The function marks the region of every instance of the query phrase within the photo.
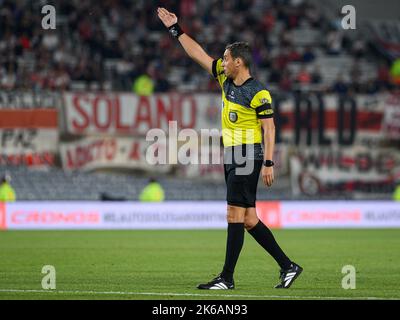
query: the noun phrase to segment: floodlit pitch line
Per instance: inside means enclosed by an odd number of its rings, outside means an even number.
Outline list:
[[[4,289],[0,289],[0,292],[13,293],[46,293],[69,294],[91,294],[114,295],[143,295],[166,296],[182,296],[205,297],[221,297],[244,298],[272,298],[295,299],[323,299],[354,300],[400,300],[400,298],[369,297],[342,297],[308,296],[293,296],[271,295],[252,295],[230,294],[232,295],[224,294],[203,294],[181,293],[167,293],[145,292],[127,292],[111,291],[107,292],[97,291],[59,290],[44,290]]]

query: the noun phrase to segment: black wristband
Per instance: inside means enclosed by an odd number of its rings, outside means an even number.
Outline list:
[[[271,160],[264,160],[263,165],[266,167],[270,167],[274,166],[274,162]]]
[[[177,38],[184,33],[182,29],[181,28],[178,23],[175,23],[175,24],[169,27],[168,29],[170,33],[173,37]]]

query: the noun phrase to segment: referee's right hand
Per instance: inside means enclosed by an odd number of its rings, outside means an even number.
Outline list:
[[[165,26],[168,28],[177,23],[178,20],[176,15],[170,12],[164,8],[158,8],[157,10],[158,16]]]

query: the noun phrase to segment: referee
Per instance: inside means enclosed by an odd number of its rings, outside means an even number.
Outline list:
[[[234,270],[244,242],[244,228],[248,231],[255,239],[276,261],[280,267],[280,281],[274,288],[289,288],[300,274],[303,269],[288,258],[279,246],[270,230],[258,219],[255,208],[257,184],[260,172],[265,186],[271,186],[274,180],[273,165],[273,153],[275,141],[275,129],[271,104],[272,100],[270,94],[261,83],[250,76],[251,51],[247,43],[237,42],[227,46],[222,59],[215,60],[208,55],[197,42],[183,32],[179,25],[176,15],[163,8],[158,8],[157,12],[160,19],[169,30],[170,34],[178,40],[188,55],[210,73],[218,82],[222,90],[222,135],[224,147],[224,169],[227,188],[227,220],[228,224],[225,263],[221,273],[209,282],[196,286],[200,289],[234,289]],[[262,141],[264,137],[265,148],[263,153]]]

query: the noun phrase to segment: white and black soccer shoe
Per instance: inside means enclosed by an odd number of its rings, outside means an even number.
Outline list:
[[[196,287],[199,289],[212,290],[223,290],[234,289],[234,281],[230,282],[227,281],[219,275],[220,276],[218,276],[209,282],[205,284],[200,284]]]
[[[303,270],[304,269],[295,263],[293,261],[289,269],[285,270],[280,270],[280,283],[275,286],[275,288],[284,289],[286,289],[290,287],[297,278],[302,272]]]

